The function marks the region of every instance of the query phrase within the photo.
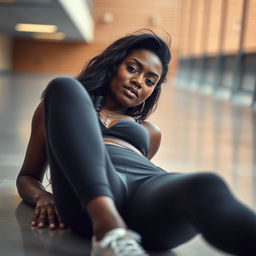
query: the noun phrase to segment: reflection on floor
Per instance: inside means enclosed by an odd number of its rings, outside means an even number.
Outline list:
[[[230,186],[235,195],[251,208],[256,209],[256,201],[255,154],[256,140],[253,132],[256,124],[256,114],[247,107],[232,106],[229,101],[217,100],[210,96],[204,96],[194,92],[178,89],[166,84],[157,110],[149,119],[162,129],[162,144],[158,154],[153,160],[157,164],[170,171],[177,171],[186,172],[212,170],[222,176]],[[33,213],[33,209],[21,201],[17,194],[15,186],[15,179],[23,160],[26,147],[29,138],[31,117],[36,106],[39,102],[40,94],[47,83],[54,75],[29,74],[0,75],[0,221],[1,230],[0,235],[0,255],[17,256],[21,255],[42,256],[89,255],[90,243],[74,236],[67,230],[50,231],[46,229],[40,230],[36,228],[31,229],[29,224]],[[151,255],[204,256],[220,256],[228,255],[211,248],[199,235],[196,238],[166,254],[153,254]]]

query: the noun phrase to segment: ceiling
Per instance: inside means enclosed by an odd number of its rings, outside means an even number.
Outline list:
[[[59,28],[57,32],[61,32],[65,33],[65,41],[91,42],[93,38],[93,24],[90,7],[91,5],[91,0],[19,0],[0,0],[0,33],[11,35],[11,36],[21,38],[32,38],[32,32],[21,32],[15,31],[15,24],[20,23],[45,24],[55,25]]]

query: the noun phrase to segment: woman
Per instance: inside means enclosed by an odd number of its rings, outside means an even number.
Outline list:
[[[154,165],[150,160],[156,153],[160,144],[161,134],[158,128],[145,120],[156,107],[162,84],[166,78],[170,56],[169,48],[165,42],[152,32],[143,33],[125,36],[115,42],[88,63],[77,79],[63,77],[54,79],[47,87],[42,96],[42,100],[35,111],[32,122],[32,130],[24,162],[17,180],[17,185],[20,196],[27,202],[35,206],[35,212],[32,225],[41,228],[49,224],[50,229],[68,226],[76,233],[92,240],[92,255],[148,255],[140,245],[140,235],[142,239],[142,244],[146,249],[167,250],[175,247],[187,241],[199,233],[212,245],[224,251],[238,255],[251,255],[256,252],[256,215],[235,199],[221,178],[211,173],[195,173],[191,174],[169,173]],[[46,192],[41,183],[48,161],[50,166],[53,194]]]

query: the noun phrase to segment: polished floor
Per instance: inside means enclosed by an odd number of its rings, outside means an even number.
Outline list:
[[[255,132],[256,122],[256,114],[248,107],[235,105],[226,100],[222,100],[196,92],[174,87],[167,83],[164,87],[157,111],[149,119],[158,125],[162,131],[162,144],[158,154],[152,161],[169,171],[191,172],[212,170],[222,176],[229,185],[235,195],[247,205],[256,211],[256,160],[255,156],[256,142]],[[0,75],[0,228],[0,255],[7,256],[35,256],[72,256],[89,255],[90,245],[87,241],[77,238],[67,230],[50,231],[45,229],[30,228],[30,221],[34,210],[22,202],[17,193],[15,185],[15,179],[21,166],[30,134],[30,128],[33,111],[39,102],[40,94],[46,85],[56,74],[52,75],[19,73],[20,74]],[[227,255],[213,248],[199,236],[170,252],[163,254],[153,254],[151,255],[204,256],[222,256]]]

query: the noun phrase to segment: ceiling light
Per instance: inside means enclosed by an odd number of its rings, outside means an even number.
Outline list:
[[[20,24],[16,24],[15,29],[16,31],[27,32],[37,32],[52,33],[57,31],[57,26],[53,25],[34,24],[28,24],[18,23]]]
[[[161,21],[160,17],[156,15],[154,15],[150,17],[150,21],[151,25],[159,25]]]
[[[103,24],[104,22],[105,24],[113,22],[113,20],[114,18],[112,13],[104,13],[102,17]]]
[[[40,39],[53,40],[63,40],[65,38],[65,34],[62,32],[58,32],[56,33],[50,33],[52,34],[46,33],[33,33],[32,37],[36,39]]]

